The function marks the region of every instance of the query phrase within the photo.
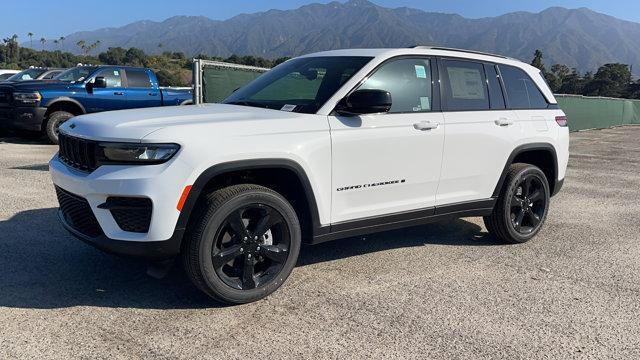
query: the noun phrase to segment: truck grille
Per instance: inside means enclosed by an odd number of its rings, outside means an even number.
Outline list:
[[[5,87],[0,87],[0,105],[9,105],[12,99],[12,93],[10,89]]]
[[[97,168],[96,153],[96,142],[75,137],[59,133],[59,159],[67,165],[82,171],[91,172]]]
[[[103,234],[102,230],[88,202],[83,198],[77,195],[71,193],[56,186],[55,189],[62,214],[65,220],[72,228],[85,235],[91,237],[97,237]]]
[[[119,227],[124,231],[142,233],[148,232],[150,224],[152,212],[152,201],[148,198],[118,197],[109,197],[107,200],[111,213]]]

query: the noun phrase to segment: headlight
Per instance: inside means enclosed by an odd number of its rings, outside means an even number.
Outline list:
[[[156,164],[165,162],[172,158],[175,154],[179,150],[180,146],[176,144],[146,144],[142,143],[138,144],[132,143],[98,143],[99,153],[99,162],[109,164]]]
[[[42,100],[42,97],[39,92],[31,92],[25,93],[17,92],[12,95],[14,96],[13,97],[14,101],[23,104],[30,104],[28,105],[36,104]]]

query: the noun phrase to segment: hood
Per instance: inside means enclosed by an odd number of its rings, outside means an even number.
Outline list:
[[[58,81],[59,80],[24,80],[26,81],[8,82],[3,82],[2,85],[8,85],[12,87],[17,91],[26,91],[49,90],[63,90],[69,87],[70,83]]]
[[[166,129],[171,131],[189,127],[196,127],[202,131],[207,131],[218,124],[234,124],[233,131],[245,133],[255,131],[256,127],[250,126],[250,122],[281,119],[290,119],[299,117],[301,114],[289,112],[244,106],[220,104],[201,104],[203,105],[174,106],[114,111],[83,115],[70,119],[61,126],[61,131],[71,135],[95,140],[108,141],[140,141],[146,136],[161,129]],[[198,134],[197,130],[191,133]]]

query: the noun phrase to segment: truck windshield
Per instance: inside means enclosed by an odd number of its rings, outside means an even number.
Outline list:
[[[76,82],[80,82],[84,80],[98,68],[96,67],[81,66],[83,67],[77,67],[71,68],[57,75],[54,79],[65,82],[69,82],[73,83]]]
[[[47,70],[43,69],[28,69],[26,70],[25,70],[15,74],[7,79],[7,80],[12,81],[17,81],[32,80],[36,79]]]
[[[308,57],[292,59],[267,72],[245,86],[236,91],[222,102],[226,104],[241,105],[304,113],[314,113],[347,81],[368,62],[373,58],[369,57],[354,57],[335,56],[331,57]]]

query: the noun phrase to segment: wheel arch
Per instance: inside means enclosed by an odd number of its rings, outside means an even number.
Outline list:
[[[86,110],[84,106],[78,101],[74,99],[67,97],[61,97],[50,100],[45,106],[47,110],[45,114],[45,118],[53,112],[62,110],[67,111],[77,116],[78,115],[86,114]]]
[[[292,205],[298,214],[301,223],[303,234],[303,240],[310,241],[320,227],[320,222],[316,199],[314,192],[308,177],[302,166],[293,160],[285,159],[253,159],[228,162],[211,166],[201,173],[193,184],[183,206],[176,225],[176,232],[184,232],[187,228],[190,220],[190,216],[199,199],[208,191],[241,183],[252,183],[268,187],[282,194]]]
[[[552,196],[556,194],[560,186],[557,179],[558,169],[558,162],[555,147],[549,143],[531,143],[518,146],[512,152],[507,160],[497,184],[492,195],[494,198],[499,196],[510,166],[514,163],[522,162],[537,166],[544,172],[549,182],[550,192]]]

